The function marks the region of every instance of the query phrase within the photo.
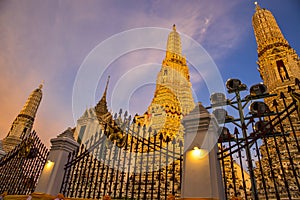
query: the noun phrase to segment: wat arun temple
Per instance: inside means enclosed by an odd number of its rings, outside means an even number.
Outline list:
[[[143,114],[137,115],[128,120],[132,124],[127,124],[127,119],[121,119],[120,115],[109,112],[106,99],[109,88],[109,77],[102,97],[95,107],[86,109],[82,116],[78,119],[76,127],[67,130],[62,136],[67,135],[77,141],[78,145],[82,145],[81,154],[87,148],[94,154],[86,160],[84,165],[79,164],[74,167],[70,165],[64,169],[71,169],[64,174],[64,181],[60,190],[63,194],[72,194],[75,198],[84,194],[95,196],[96,192],[92,187],[97,185],[98,177],[97,168],[102,170],[102,175],[106,173],[106,181],[98,187],[110,194],[117,193],[123,194],[140,199],[153,199],[153,193],[171,187],[161,198],[167,199],[167,194],[171,193],[178,199],[182,189],[179,181],[182,177],[181,170],[181,158],[175,159],[174,154],[182,154],[182,146],[186,133],[183,122],[185,117],[196,112],[204,113],[210,115],[201,103],[196,103],[193,98],[189,69],[186,58],[183,54],[180,35],[177,31],[177,26],[173,25],[167,41],[165,56],[156,80],[156,88],[151,103]],[[255,12],[252,18],[252,23],[257,44],[258,62],[258,70],[264,84],[268,89],[269,94],[278,94],[264,100],[265,104],[274,111],[274,102],[279,102],[276,108],[278,113],[286,109],[288,104],[300,99],[298,95],[300,91],[297,85],[300,78],[300,58],[285,38],[280,29],[272,13],[256,4]],[[256,178],[257,198],[262,199],[300,199],[299,179],[300,175],[300,151],[298,141],[300,141],[300,128],[299,115],[296,111],[291,113],[275,126],[275,131],[294,133],[280,138],[268,138],[261,143],[259,160],[255,161],[254,173]],[[0,144],[0,156],[7,154],[15,149],[31,133],[36,113],[42,98],[42,84],[32,92],[23,108],[13,123],[9,132]],[[125,151],[133,147],[137,148],[130,151],[138,154],[151,153],[151,148],[157,149],[155,145],[159,145],[166,152],[173,152],[173,157],[157,157],[162,162],[172,158],[171,164],[159,169],[155,169],[155,162],[149,169],[148,164],[149,158],[142,160],[139,164],[152,173],[140,173],[139,180],[135,179],[135,174],[129,171],[121,172],[106,169],[103,164],[93,162],[102,155],[111,158],[119,157],[124,154],[124,159],[120,159],[117,163],[125,163],[125,157],[132,154]],[[244,179],[250,179],[249,172],[235,161],[227,157],[219,167],[225,177],[221,178],[225,187],[226,199],[251,199],[252,186],[249,181],[243,184]],[[86,174],[87,177],[80,179],[78,173],[84,170],[92,170],[96,179],[85,186],[80,186],[92,178]],[[147,140],[138,145],[139,135],[135,136],[133,132],[138,129],[142,131]],[[102,150],[114,144],[126,150]],[[154,192],[146,194],[147,181],[150,176],[151,188]],[[103,147],[97,149],[99,144],[101,134],[106,137]],[[129,186],[142,191],[137,193],[133,191],[127,192]],[[78,151],[68,157],[68,161],[75,156],[78,161],[81,157],[76,155]],[[67,182],[68,178],[77,184],[72,186]],[[126,136],[125,131],[133,130],[131,136]],[[85,188],[87,192],[77,191],[74,188]],[[111,189],[106,189],[106,185],[109,179]],[[280,103],[282,98],[286,98],[285,103]],[[269,116],[269,120],[277,119],[273,116]],[[264,198],[267,191],[270,198]],[[152,155],[154,161],[158,155]],[[113,133],[106,133],[110,128]],[[68,189],[73,187],[72,192],[68,192]],[[120,181],[116,186],[112,183]],[[280,155],[276,157],[278,151]],[[144,198],[139,197],[143,194]]]
[[[192,94],[192,86],[190,80],[189,70],[187,65],[186,58],[182,55],[180,34],[176,30],[176,26],[173,24],[173,30],[168,36],[166,56],[162,63],[162,67],[157,76],[155,93],[150,105],[143,115],[135,115],[135,123],[145,126],[150,127],[158,132],[163,134],[165,141],[167,138],[172,139],[174,136],[183,135],[183,127],[180,120],[191,111],[195,108],[195,103]],[[101,116],[106,116],[108,112],[106,100],[107,86],[102,98],[95,108],[87,109],[82,117],[78,121],[75,133],[75,137],[82,141],[87,140],[84,138],[89,138],[92,136],[85,133],[94,133],[100,130],[101,127],[97,121],[97,114],[100,122],[107,121],[107,118]]]

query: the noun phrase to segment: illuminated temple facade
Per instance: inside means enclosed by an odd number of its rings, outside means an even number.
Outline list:
[[[137,168],[142,172],[139,179],[134,179],[138,174],[131,171],[122,172],[124,178],[120,177],[115,177],[113,173],[107,174],[107,179],[115,180],[115,188],[125,194],[125,187],[120,186],[119,181],[133,188],[129,195],[135,196],[139,193],[144,194],[147,186],[157,195],[159,191],[167,188],[171,189],[168,193],[173,192],[176,197],[180,197],[181,191],[180,185],[181,175],[180,168],[182,164],[179,158],[182,153],[183,147],[183,137],[184,129],[181,123],[182,118],[194,109],[195,105],[192,93],[189,72],[186,59],[182,54],[180,36],[174,25],[168,37],[166,56],[162,63],[161,69],[157,76],[156,87],[153,99],[146,112],[142,115],[138,115],[134,116],[132,124],[124,130],[119,132],[111,129],[120,130],[126,122],[116,113],[112,115],[109,111],[107,106],[106,95],[108,87],[108,81],[102,97],[95,107],[87,109],[82,116],[78,119],[74,134],[74,138],[80,143],[85,145],[86,148],[90,148],[95,138],[100,135],[106,134],[111,131],[111,134],[105,136],[108,138],[103,143],[99,143],[96,149],[107,149],[106,153],[101,154],[93,152],[95,156],[101,159],[105,164],[105,159],[109,156],[112,158],[118,158],[118,163],[129,162],[126,166],[133,169]],[[119,136],[124,138],[127,135],[125,148],[121,148],[117,151],[111,149],[111,142],[118,144],[120,140]],[[148,138],[148,142],[144,144],[139,143],[135,137],[140,133],[143,138]],[[172,156],[149,151],[149,149],[157,149],[158,145],[162,152],[172,152]],[[150,165],[145,155],[148,155],[150,159],[157,161]],[[139,156],[139,163],[136,165],[136,156]],[[146,199],[150,199],[151,195],[149,191]],[[121,155],[129,155],[133,154],[134,156],[121,157]],[[168,196],[165,192],[161,197]],[[129,152],[127,148],[133,148]],[[130,179],[125,179],[124,177],[130,177]],[[170,171],[174,172],[173,176]]]
[[[180,120],[191,111],[195,106],[194,100],[192,94],[192,89],[190,79],[189,70],[187,64],[186,59],[182,54],[181,39],[175,25],[173,25],[173,29],[170,33],[168,37],[165,60],[163,60],[161,69],[157,76],[155,93],[151,103],[146,112],[142,115],[136,115],[135,120],[136,124],[152,128],[153,132],[162,133],[165,140],[171,139],[179,134],[183,137],[183,127]],[[82,117],[78,119],[75,134],[75,138],[79,141],[85,141],[98,131],[98,134],[102,126],[107,122],[111,122],[112,117],[107,108],[106,97],[108,82],[101,100],[98,103],[95,108],[90,108],[85,111]],[[99,120],[96,119],[98,115]]]
[[[165,141],[168,137],[171,139],[179,133],[183,133],[183,128],[181,124],[181,120],[183,116],[187,115],[190,111],[194,109],[195,105],[192,93],[189,71],[187,64],[186,59],[182,54],[181,40],[179,34],[176,30],[176,26],[173,24],[173,30],[168,36],[166,56],[162,63],[162,67],[157,76],[156,89],[151,103],[146,112],[143,116],[136,116],[136,121],[142,125],[151,126],[152,129],[164,135]]]

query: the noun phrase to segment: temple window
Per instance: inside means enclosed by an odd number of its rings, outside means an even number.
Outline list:
[[[289,76],[285,66],[282,60],[278,60],[277,62],[276,60],[277,69],[280,76],[282,82],[286,81],[284,80],[289,80]]]
[[[164,75],[167,75],[167,70],[164,70]]]

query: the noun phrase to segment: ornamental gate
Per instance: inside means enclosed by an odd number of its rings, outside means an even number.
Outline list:
[[[1,194],[6,191],[8,194],[27,195],[31,193],[35,190],[36,185],[44,166],[48,155],[48,150],[44,144],[41,141],[35,132],[31,132],[26,138],[22,138],[22,142],[17,146],[10,152],[0,159],[0,192]]]
[[[88,141],[81,145],[79,149],[69,154],[68,161],[65,167],[65,172],[60,192],[68,197],[91,198],[95,198],[99,199],[105,195],[109,195],[114,199],[166,199],[169,194],[180,197],[182,166],[183,143],[181,138],[175,138],[171,141],[168,137],[165,139],[160,135],[150,129],[131,123],[131,116],[127,117],[127,111],[124,115],[123,120],[121,118],[121,111],[119,116],[115,115],[113,125],[107,122],[100,133],[95,133]]]
[[[260,98],[273,98],[273,103],[272,112],[263,102],[255,103],[251,107],[250,113],[243,118],[244,123],[238,124],[239,119],[234,119],[226,114],[225,124],[227,127],[220,128],[219,149],[218,154],[222,169],[224,188],[226,195],[226,199],[300,199],[300,150],[299,141],[300,137],[299,104],[299,94],[294,92],[289,88],[292,98],[284,96],[281,92],[279,100],[275,100],[274,95],[263,95],[259,98],[249,96],[239,101],[243,103],[251,102]],[[235,127],[232,135],[229,131],[228,124],[233,123]],[[250,154],[247,155],[247,149]],[[242,134],[244,130],[246,134]]]
[[[265,93],[257,95],[249,95],[242,99],[236,91],[236,101],[229,100],[226,104],[236,108],[243,109],[250,102],[250,113],[237,119],[229,116],[216,105],[211,106],[215,108],[214,113],[217,119],[225,117],[225,126],[220,128],[220,136],[218,142],[219,149],[218,156],[221,166],[224,189],[226,199],[300,199],[300,147],[299,143],[300,135],[300,123],[299,119],[300,109],[300,95],[289,89],[291,97],[287,97],[281,92],[278,99],[273,95]],[[156,132],[131,122],[131,117],[125,113],[122,120],[120,111],[119,116],[115,115],[113,123],[106,123],[101,131],[95,134],[78,149],[69,155],[60,191],[67,197],[86,198],[100,198],[108,194],[114,199],[167,199],[168,194],[173,194],[176,198],[180,198],[183,161],[183,135],[173,139],[165,138]],[[273,105],[270,109],[264,102],[257,100],[266,98],[273,98]],[[233,128],[233,133],[229,133],[229,128]],[[226,125],[232,123],[235,128]],[[300,88],[299,82],[296,86]],[[238,103],[237,107],[232,105]]]

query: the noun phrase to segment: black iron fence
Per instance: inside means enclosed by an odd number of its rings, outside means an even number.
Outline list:
[[[225,100],[225,103],[239,110],[240,118],[236,119],[227,115],[227,111],[214,109],[217,120],[219,114],[225,121],[226,126],[229,122],[235,126],[231,135],[227,126],[220,128],[220,137],[218,143],[219,148],[218,157],[221,164],[225,195],[226,199],[300,199],[300,149],[299,145],[300,133],[300,124],[299,120],[300,108],[300,95],[289,89],[291,97],[285,97],[283,93],[279,94],[279,98],[267,93],[263,85],[257,85],[249,90],[253,93],[242,99],[239,95],[238,89],[246,89],[238,80],[233,80],[240,88],[231,90],[236,93],[236,101]],[[122,120],[120,112],[119,116],[115,115],[113,122],[105,124],[100,132],[95,134],[78,149],[69,155],[61,188],[61,192],[68,197],[91,198],[100,198],[105,195],[109,195],[115,199],[167,199],[168,194],[172,194],[179,199],[181,192],[181,188],[183,152],[183,136],[179,134],[177,138],[167,138],[151,130],[131,122],[131,118],[125,113]],[[271,108],[259,99],[270,98],[274,100]],[[242,110],[251,102],[249,113],[244,116]],[[221,95],[221,99],[226,97]]]
[[[108,195],[115,199],[166,199],[169,194],[180,197],[183,147],[182,137],[164,139],[162,135],[131,122],[131,117],[125,113],[123,118],[115,116],[114,121],[114,126],[106,124],[100,132],[90,137],[90,140],[81,145],[79,149],[69,154],[68,161],[65,167],[65,172],[61,188],[61,192],[68,197],[91,198],[98,198]]]
[[[278,99],[274,98],[272,108],[262,107],[255,113],[250,113],[245,119],[245,123],[236,126],[232,134],[230,133],[228,128],[220,128],[221,134],[219,141],[219,158],[222,168],[224,186],[226,195],[226,199],[233,199],[237,198],[244,199],[300,199],[300,149],[299,144],[300,136],[299,107],[297,98],[287,99],[282,92]],[[236,120],[227,117],[225,124],[232,122]],[[250,159],[244,151],[248,148],[251,153]],[[249,168],[249,158],[254,168]],[[247,131],[246,135],[242,134],[243,129]],[[251,169],[253,174],[251,177]]]
[[[27,195],[31,193],[35,190],[36,185],[44,166],[48,155],[48,150],[44,144],[41,141],[37,135],[36,132],[32,132],[24,138],[22,138],[22,142],[10,152],[0,159],[0,193],[7,192],[10,194]]]

